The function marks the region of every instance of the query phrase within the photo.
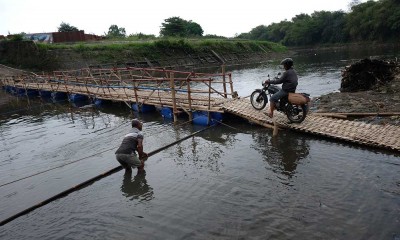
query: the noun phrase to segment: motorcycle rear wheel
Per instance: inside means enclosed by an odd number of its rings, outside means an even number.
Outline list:
[[[252,106],[256,109],[258,110],[262,110],[266,105],[268,101],[266,95],[262,92],[263,91],[258,89],[258,90],[253,91],[253,92],[250,97],[250,101]]]
[[[291,123],[299,123],[303,122],[306,117],[307,113],[307,106],[305,105],[297,106],[299,105],[293,105],[290,103],[288,103],[286,109],[286,113],[287,117]]]

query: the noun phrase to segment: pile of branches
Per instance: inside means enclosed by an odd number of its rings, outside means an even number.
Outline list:
[[[375,60],[368,59],[364,59],[351,65],[346,67],[344,71],[342,71],[342,78],[340,92],[353,92],[371,90],[375,86],[380,86],[385,84],[393,80],[395,76],[396,68],[398,65],[394,62],[392,62],[374,59]]]

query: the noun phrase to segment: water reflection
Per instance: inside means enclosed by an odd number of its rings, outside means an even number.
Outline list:
[[[96,124],[101,124],[106,126],[106,128],[111,126],[114,118],[117,117],[128,118],[131,113],[127,107],[127,111],[121,111],[121,106],[125,107],[127,106],[117,104],[100,108],[96,107],[88,101],[83,101],[72,103],[67,100],[53,101],[54,100],[44,98],[30,99],[23,97],[8,96],[10,98],[4,98],[3,94],[0,94],[0,104],[2,101],[5,103],[0,105],[0,127],[3,123],[7,123],[16,119],[22,119],[31,118],[30,122],[44,122],[48,117],[53,118],[67,120],[74,124],[79,124],[85,129],[95,129],[97,128]]]
[[[219,125],[198,134],[194,137],[187,140],[183,143],[175,146],[176,150],[171,155],[175,162],[181,165],[190,165],[199,168],[205,168],[214,172],[219,172],[222,166],[220,160],[225,154],[226,149],[231,148],[237,140],[235,137],[234,130],[228,128],[223,125]],[[204,126],[190,125],[190,132],[193,132],[201,130],[205,128]],[[181,132],[175,132],[177,140],[187,135],[181,135]]]
[[[257,150],[264,156],[264,160],[272,167],[274,172],[278,172],[290,178],[291,178],[295,175],[297,166],[300,160],[308,156],[310,148],[306,139],[300,136],[287,132],[282,132],[276,137],[272,137],[268,134],[259,133],[255,133],[253,136],[255,144],[253,147]]]
[[[123,182],[121,187],[122,195],[129,199],[130,200],[139,200],[139,202],[146,201],[146,202],[151,200],[154,199],[152,187],[148,185],[146,178],[146,172],[144,171],[137,171],[137,173],[132,180],[132,171],[126,171],[124,175]]]

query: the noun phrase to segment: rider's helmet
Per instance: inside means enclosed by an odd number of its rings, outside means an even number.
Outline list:
[[[293,61],[291,58],[286,58],[282,60],[280,64],[286,66],[288,67],[286,68],[290,68],[292,67],[294,62]]]

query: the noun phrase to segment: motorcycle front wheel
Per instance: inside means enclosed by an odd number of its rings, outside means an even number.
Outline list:
[[[286,115],[290,122],[295,123],[299,123],[303,122],[306,117],[307,113],[307,106],[305,105],[297,106],[299,105],[293,105],[290,103],[288,103],[286,109]]]
[[[265,93],[262,92],[262,90],[258,90],[260,89],[253,91],[253,92],[250,97],[250,101],[252,106],[256,109],[258,110],[262,110],[266,105],[268,101],[268,100]]]

